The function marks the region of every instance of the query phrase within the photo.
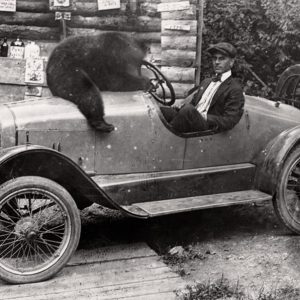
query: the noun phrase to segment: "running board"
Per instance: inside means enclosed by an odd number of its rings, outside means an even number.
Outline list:
[[[196,210],[211,208],[228,206],[242,204],[252,202],[272,200],[272,196],[268,194],[261,192],[257,190],[243,190],[245,191],[240,191],[228,193],[224,193],[208,195],[197,196],[184,198],[179,198],[149,202],[135,203],[129,206],[122,206],[123,210],[145,217],[152,217],[183,212],[195,211]]]

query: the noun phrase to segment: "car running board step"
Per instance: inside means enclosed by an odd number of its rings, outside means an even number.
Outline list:
[[[210,195],[206,195],[183,198],[179,198],[164,200],[148,202],[139,203],[135,203],[129,206],[122,206],[123,209],[131,213],[138,214],[145,217],[152,217],[183,212],[193,211],[203,209],[235,205],[254,202],[271,200],[272,196],[268,194],[261,192],[257,190],[243,190],[245,191],[240,191],[228,193],[223,193]]]

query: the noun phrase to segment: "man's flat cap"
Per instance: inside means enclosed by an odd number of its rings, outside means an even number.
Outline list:
[[[210,46],[207,51],[211,54],[216,53],[214,52],[219,52],[232,58],[233,58],[236,56],[237,52],[236,48],[231,44],[226,42],[221,42]]]

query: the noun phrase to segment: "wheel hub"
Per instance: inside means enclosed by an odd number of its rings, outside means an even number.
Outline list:
[[[31,240],[35,238],[36,237],[38,233],[38,229],[39,229],[36,221],[35,221],[30,217],[27,217],[20,219],[15,226],[15,234],[20,237],[26,238],[27,240]]]

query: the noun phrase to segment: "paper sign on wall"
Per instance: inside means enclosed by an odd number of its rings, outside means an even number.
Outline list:
[[[189,1],[182,1],[180,2],[171,2],[161,3],[157,5],[157,10],[158,12],[173,11],[186,10],[190,8],[190,4]]]
[[[28,58],[30,59],[26,59],[25,72],[25,83],[36,84],[43,84],[44,82],[44,64],[43,59],[37,58]]]
[[[0,11],[6,11],[15,12],[16,10],[16,0],[0,0]]]
[[[120,8],[120,0],[98,0],[98,10],[103,10],[116,9]]]
[[[70,1],[68,0],[54,0],[53,5],[56,6],[60,6],[65,7],[70,6]]]

